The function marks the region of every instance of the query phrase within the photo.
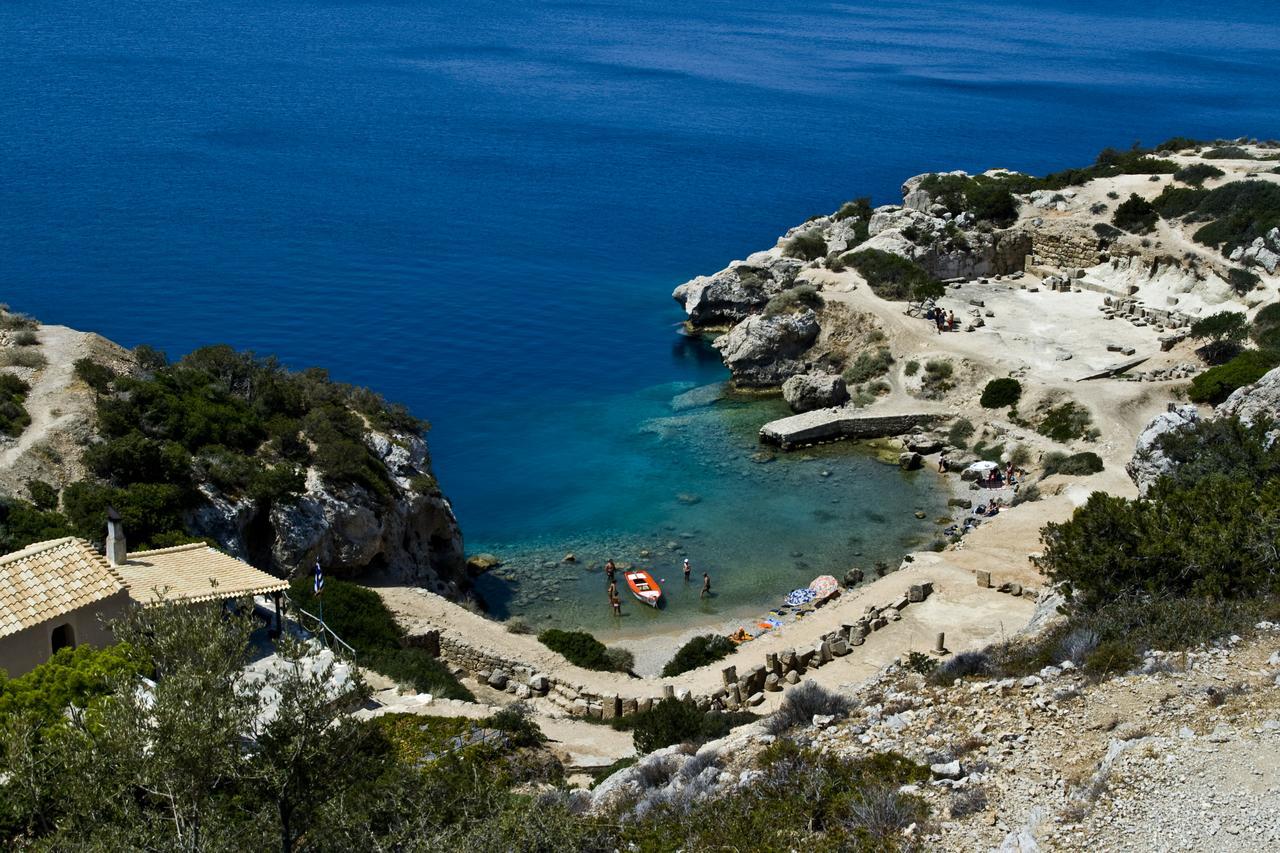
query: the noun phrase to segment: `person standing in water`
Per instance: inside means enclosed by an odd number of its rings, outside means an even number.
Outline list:
[[[616,565],[611,557],[605,565],[605,570],[608,580],[612,586],[614,582],[616,569]]]
[[[683,561],[683,570],[684,580],[689,583],[691,574],[691,567],[689,559],[686,557]]]
[[[711,581],[708,573],[704,572],[703,577],[703,583],[700,597],[707,597],[711,592]]]
[[[610,602],[615,616],[621,616],[621,600],[616,593],[616,587],[611,587]]]

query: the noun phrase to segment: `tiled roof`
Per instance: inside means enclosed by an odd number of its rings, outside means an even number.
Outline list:
[[[287,590],[287,582],[202,543],[130,553],[126,563],[115,567],[125,582],[133,599],[141,603],[154,603],[162,597],[166,600],[199,601],[240,597]]]
[[[108,597],[124,589],[125,585],[106,560],[84,540],[69,537],[33,544],[22,550],[0,557],[0,637],[7,636]]]

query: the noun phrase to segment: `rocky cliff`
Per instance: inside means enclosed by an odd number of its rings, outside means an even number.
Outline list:
[[[469,592],[462,534],[449,501],[434,485],[426,442],[420,436],[404,433],[385,433],[369,430],[364,438],[384,467],[394,489],[387,498],[360,484],[329,483],[315,467],[305,471],[305,489],[294,499],[266,504],[246,496],[231,497],[208,481],[198,484],[203,501],[186,515],[188,528],[192,534],[211,538],[231,553],[283,576],[308,571],[317,560],[334,574],[356,577],[381,572],[401,582],[417,585],[456,599]]]

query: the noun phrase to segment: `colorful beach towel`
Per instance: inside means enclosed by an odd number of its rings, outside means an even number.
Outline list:
[[[810,588],[806,587],[804,588],[796,589],[789,593],[784,600],[786,604],[795,607],[810,603],[816,598],[816,593]]]

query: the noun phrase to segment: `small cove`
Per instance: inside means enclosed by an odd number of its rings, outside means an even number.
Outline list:
[[[541,414],[553,422],[563,418],[585,419],[599,425],[579,439],[554,491],[531,511],[542,523],[524,535],[468,535],[468,551],[496,553],[505,565],[479,580],[478,587],[495,617],[519,617],[534,627],[587,628],[604,637],[633,637],[736,620],[752,621],[780,603],[785,593],[821,574],[842,575],[856,565],[873,578],[876,561],[896,566],[904,552],[927,546],[937,535],[949,492],[931,471],[903,472],[855,444],[827,445],[784,454],[761,447],[756,436],[761,423],[789,412],[780,398],[737,397],[723,392],[723,383],[704,385],[676,382],[647,388],[636,394],[575,403]],[[623,616],[614,618],[608,607],[603,563],[609,559],[649,569],[663,586],[665,603],[657,613],[636,603],[623,591]],[[702,571],[711,573],[714,596],[703,600],[700,595]],[[684,582],[679,565],[687,556],[693,567],[692,581]],[[537,477],[537,460],[528,460],[518,476]]]

